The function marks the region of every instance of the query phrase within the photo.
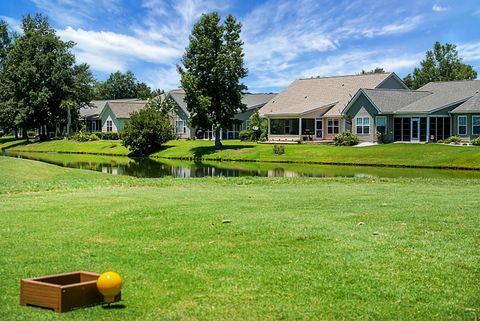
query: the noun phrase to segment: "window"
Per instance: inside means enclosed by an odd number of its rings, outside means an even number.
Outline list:
[[[338,134],[339,132],[339,120],[337,119],[328,119],[327,122],[327,130],[328,134]]]
[[[360,135],[368,135],[370,132],[370,118],[368,117],[357,117],[356,120],[356,133]]]
[[[185,134],[186,132],[186,130],[185,121],[181,120],[177,120],[175,124],[175,128],[176,134]]]
[[[467,135],[467,116],[458,116],[458,134],[461,135]]]
[[[270,122],[270,134],[275,135],[299,135],[299,119],[271,119]]]
[[[107,132],[112,132],[113,130],[113,124],[112,120],[107,120],[106,123]]]
[[[97,129],[96,124],[97,126],[96,120],[93,120],[91,123],[91,132],[95,132]]]
[[[480,135],[480,116],[472,116],[472,135]]]
[[[302,135],[314,135],[315,131],[315,119],[302,119]]]
[[[376,124],[377,132],[382,133],[380,134],[385,135],[387,132],[387,121],[386,116],[377,116],[376,119]]]

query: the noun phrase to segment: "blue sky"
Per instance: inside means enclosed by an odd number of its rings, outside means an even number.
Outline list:
[[[380,1],[358,0],[276,0],[257,1],[234,0],[230,1],[210,0],[1,0],[0,5],[0,17],[8,22],[13,29],[17,29],[22,16],[29,13],[42,13],[47,15],[60,36],[65,40],[74,40],[77,44],[74,50],[78,62],[87,62],[98,79],[102,80],[116,70],[133,71],[139,80],[147,83],[153,87],[167,90],[178,87],[179,78],[175,67],[184,52],[192,26],[204,12],[217,11],[223,16],[231,12],[243,25],[242,37],[244,41],[245,59],[250,75],[244,80],[251,92],[279,91],[296,78],[357,73],[378,66],[397,73],[401,77],[412,71],[435,41],[450,42],[457,45],[461,56],[480,73],[480,0],[449,1],[443,0],[397,0]]]

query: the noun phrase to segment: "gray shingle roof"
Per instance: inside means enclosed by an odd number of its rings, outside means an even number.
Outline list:
[[[144,107],[146,103],[146,101],[137,100],[135,101],[126,102],[114,101],[108,101],[107,103],[110,108],[117,118],[129,118],[132,113],[137,111]]]
[[[417,90],[422,91],[431,91],[433,95],[429,95],[419,100],[413,102],[398,110],[397,113],[427,113],[468,99],[473,96],[476,92],[480,91],[480,80],[467,80],[463,81],[435,82],[429,83]]]
[[[375,105],[379,109],[381,113],[392,113],[410,104],[427,96],[432,94],[432,92],[426,91],[398,90],[392,89],[362,89],[366,95]]]
[[[250,109],[257,108],[261,107],[266,104],[266,103],[277,95],[276,93],[248,93],[243,95],[242,99],[242,103],[247,106],[247,110]],[[183,89],[177,89],[169,91],[168,95],[175,100],[175,101],[186,114],[189,115],[189,113],[187,109],[187,105],[185,101],[185,93]]]
[[[480,92],[476,92],[474,96],[456,108],[452,111],[450,112],[455,114],[462,113],[480,113]]]
[[[103,110],[107,102],[122,102],[137,101],[139,100],[135,98],[131,98],[129,99],[107,100],[95,100],[90,102],[90,106],[85,106],[80,109],[80,116],[83,118],[96,117],[100,116],[99,115]]]
[[[339,76],[296,80],[259,110],[261,115],[298,115],[326,106],[334,106],[324,115],[328,116],[339,117],[347,104],[360,88],[375,88],[393,74],[391,73],[379,73],[375,74]]]

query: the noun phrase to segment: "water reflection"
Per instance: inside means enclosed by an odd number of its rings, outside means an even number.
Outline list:
[[[31,159],[66,167],[97,171],[115,175],[126,175],[145,178],[172,177],[179,178],[187,178],[217,176],[230,177],[255,176],[266,177],[365,177],[369,178],[380,177],[419,177],[468,178],[480,179],[480,171],[447,170],[427,169],[397,168],[354,166],[340,166],[320,165],[265,163],[225,162],[195,162],[145,158],[135,158],[111,156],[76,154],[5,152],[6,156]]]

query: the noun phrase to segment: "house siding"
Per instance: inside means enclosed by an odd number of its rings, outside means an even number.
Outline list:
[[[475,116],[480,116],[480,113],[473,114],[469,113],[464,113],[466,114],[454,114],[452,118],[453,118],[453,128],[452,135],[454,135],[462,137],[462,139],[467,141],[476,138],[480,137],[480,135],[473,135],[472,120],[473,122],[472,117]],[[459,122],[458,120],[459,116],[467,116],[467,134],[465,135],[459,135],[458,126]]]
[[[123,120],[117,119],[115,115],[107,104],[104,108],[100,118],[102,126],[102,132],[107,132],[107,120],[112,120],[112,131],[115,132],[119,132],[123,131],[124,127],[124,123]]]
[[[189,125],[188,124],[188,120],[189,118],[187,114],[177,105],[174,110],[173,114],[172,115],[172,125],[174,129],[174,133],[178,138],[183,139],[190,139],[194,138],[195,134],[195,129]],[[181,133],[177,135],[175,126],[177,121],[185,121],[186,126],[185,133]]]
[[[376,88],[387,89],[405,89],[405,86],[397,79],[396,79],[393,75],[388,78],[379,86]]]

